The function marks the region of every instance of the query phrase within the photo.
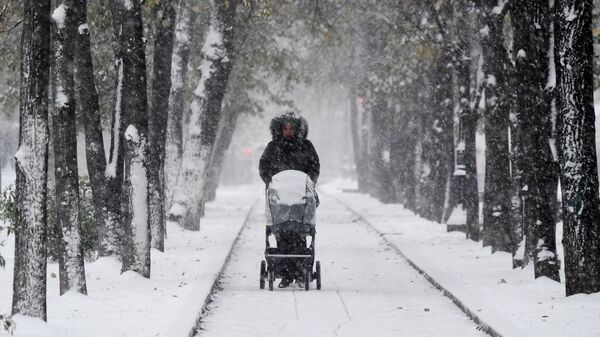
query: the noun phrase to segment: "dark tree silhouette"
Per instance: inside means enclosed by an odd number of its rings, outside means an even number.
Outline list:
[[[565,255],[565,279],[567,296],[579,293],[600,292],[600,272],[599,229],[600,213],[599,209],[597,160],[596,155],[593,98],[593,43],[591,31],[591,25],[593,2],[589,0],[557,0],[555,4],[555,50],[557,81],[556,91],[557,99],[557,134],[560,168],[560,176],[562,195],[562,206],[564,227],[563,244]]]
[[[57,28],[55,51],[56,79],[55,83],[56,97],[52,118],[55,177],[56,209],[58,224],[59,249],[60,293],[64,294],[67,290],[72,290],[82,293],[87,293],[85,276],[80,217],[79,179],[77,163],[77,147],[75,114],[76,108],[74,85],[74,49],[77,32],[76,21],[73,8],[74,4],[72,0],[63,0],[53,13],[53,18]]]
[[[46,210],[49,129],[48,125],[48,90],[50,71],[50,1],[38,0],[23,0],[24,11],[21,46],[21,67],[19,149],[15,155],[16,167],[16,194],[15,199],[17,214],[17,220],[15,226],[15,252],[12,309],[12,315],[19,314],[36,317],[46,320],[47,221]]]

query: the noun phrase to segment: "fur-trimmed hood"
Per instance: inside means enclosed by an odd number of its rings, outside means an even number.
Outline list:
[[[274,141],[281,140],[283,139],[283,135],[282,130],[283,124],[287,122],[293,123],[296,127],[296,139],[307,139],[308,131],[308,124],[305,118],[299,114],[293,111],[287,111],[279,114],[272,119],[270,125],[270,130]]]

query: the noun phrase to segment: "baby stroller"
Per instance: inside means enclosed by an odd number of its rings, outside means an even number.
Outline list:
[[[277,278],[289,277],[303,281],[305,290],[309,290],[311,281],[316,280],[316,288],[321,289],[320,261],[315,261],[315,242],[316,208],[317,202],[314,184],[308,175],[303,172],[294,170],[287,170],[274,175],[266,191],[266,211],[267,225],[265,235],[265,260],[261,261],[260,274],[260,288],[264,290],[265,282],[268,282],[269,290],[273,291],[273,284]],[[271,247],[269,241],[270,234],[276,237],[277,247]]]

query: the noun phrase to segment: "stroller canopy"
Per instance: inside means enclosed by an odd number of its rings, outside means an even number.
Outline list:
[[[315,190],[314,183],[306,173],[295,170],[286,170],[274,175],[267,189],[267,221],[268,225],[276,225],[285,222],[293,221],[312,225],[316,224],[315,212],[316,208]]]

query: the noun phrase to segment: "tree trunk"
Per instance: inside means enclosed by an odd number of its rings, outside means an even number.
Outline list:
[[[452,60],[451,48],[446,45],[442,47],[442,57],[436,61],[438,70],[432,82],[436,84],[435,95],[435,104],[434,109],[435,119],[432,126],[434,138],[434,149],[435,153],[432,159],[433,190],[432,199],[434,222],[445,223],[450,214],[450,209],[457,202],[450,192],[453,183],[454,163],[454,139],[453,106],[452,69],[448,65],[448,60]]]
[[[394,193],[392,202],[405,204],[406,178],[406,159],[404,148],[408,146],[406,139],[407,139],[409,119],[408,109],[403,105],[406,95],[403,94],[404,87],[397,91],[400,93],[393,106],[393,111],[391,125],[393,132],[390,133],[390,165],[389,163],[391,183],[393,186]]]
[[[404,207],[414,211],[416,203],[415,189],[417,182],[415,175],[415,155],[417,134],[416,130],[418,116],[415,109],[416,90],[416,85],[409,80],[401,89],[400,105],[401,113],[397,116],[394,123],[396,132],[395,139],[396,143],[391,145],[391,158],[392,168],[397,170],[393,177],[398,181],[396,190],[398,201],[402,203]]]
[[[101,117],[99,109],[99,97],[96,89],[91,51],[90,32],[87,22],[87,0],[75,0],[73,9],[78,33],[75,43],[75,82],[77,94],[77,101],[82,115],[85,134],[87,168],[90,180],[97,234],[99,238],[106,237],[106,229],[105,215],[106,183],[105,178],[106,158],[103,140]],[[108,248],[101,245],[97,248],[102,256],[107,255]]]
[[[363,96],[359,99],[356,88],[352,87],[349,91],[350,117],[350,127],[356,171],[356,177],[359,191],[364,191],[366,186],[365,177],[365,168],[366,164],[362,149],[363,145],[361,141],[361,130],[362,126],[360,122],[359,108],[357,100],[364,100]]]
[[[190,43],[194,30],[196,18],[196,12],[191,8],[195,5],[189,0],[180,0],[178,8],[172,57],[171,74],[171,86],[169,100],[167,123],[164,174],[165,178],[165,205],[171,205],[173,193],[181,163],[181,157],[183,150],[183,133],[182,129],[185,89],[187,85],[187,77],[188,65],[190,57]]]
[[[53,13],[53,18],[57,28],[56,49],[56,98],[52,123],[53,129],[56,183],[55,188],[56,206],[58,225],[59,249],[60,293],[64,294],[67,290],[72,290],[86,294],[86,285],[81,233],[80,212],[79,181],[77,162],[77,147],[75,113],[76,109],[74,86],[74,52],[75,40],[77,32],[72,0],[63,0]]]
[[[521,211],[523,215],[523,230],[525,246],[520,245],[519,250],[525,253],[521,256],[523,264],[527,264],[532,257],[534,262],[535,277],[545,276],[559,282],[559,265],[556,251],[555,226],[554,215],[556,211],[552,199],[553,187],[556,183],[556,171],[549,143],[552,128],[550,98],[546,90],[548,75],[550,39],[550,11],[549,2],[531,2],[524,0],[514,1],[512,9],[515,31],[515,41],[516,79],[518,83],[517,110],[519,111],[521,150],[522,197],[524,202]]]
[[[530,26],[528,21],[533,19],[533,13],[528,12],[526,1],[516,0],[511,3],[511,15],[513,30],[513,58],[515,62],[514,85],[512,92],[514,104],[513,112],[510,118],[510,133],[511,151],[510,155],[511,167],[511,200],[510,223],[512,236],[511,241],[512,263],[513,269],[522,266],[525,260],[529,260],[525,256],[525,244],[526,238],[525,231],[525,213],[524,204],[528,204],[524,199],[528,193],[528,187],[525,178],[525,165],[529,165],[526,157],[532,154],[527,152],[525,138],[524,119],[529,114],[533,113],[531,101],[534,94],[530,78],[534,51],[530,49],[530,42],[531,30],[535,28]]]
[[[417,138],[415,148],[415,177],[416,181],[415,196],[415,212],[421,216],[432,220],[431,212],[430,191],[430,182],[431,168],[428,154],[430,150],[432,137],[431,134],[431,115],[430,111],[431,99],[431,91],[424,90],[415,100],[417,107],[428,112],[418,114],[417,121]],[[424,73],[418,80],[416,86],[423,88],[432,88],[432,84],[429,82],[429,78]]]
[[[111,0],[109,3],[112,18],[114,33],[117,39],[117,46],[115,49],[115,68],[116,72],[115,87],[115,93],[112,112],[111,129],[111,142],[109,158],[105,171],[106,186],[105,205],[106,210],[105,217],[104,235],[100,237],[100,256],[106,256],[116,254],[122,256],[123,236],[123,229],[121,225],[121,208],[122,188],[124,176],[124,135],[123,128],[126,123],[126,115],[123,115],[124,71],[124,54],[125,50],[121,41],[122,37],[123,15],[123,10],[116,0]]]
[[[469,107],[462,111],[462,124],[464,136],[465,149],[464,154],[465,171],[464,188],[463,190],[464,196],[463,200],[466,212],[467,238],[475,241],[479,241],[481,237],[479,219],[479,194],[477,176],[476,153],[476,133],[478,118],[477,112]]]
[[[231,110],[227,110],[223,114],[215,144],[208,172],[206,186],[206,201],[213,201],[216,196],[216,191],[218,187],[222,167],[226,152],[231,144],[236,125],[236,123],[240,113]]]
[[[419,129],[418,134],[419,140],[417,144],[418,166],[417,164],[419,185],[417,196],[417,213],[423,217],[431,221],[440,221],[443,208],[443,203],[444,195],[438,195],[437,185],[440,175],[440,165],[446,162],[440,159],[440,138],[438,133],[442,130],[438,124],[440,115],[439,110],[439,96],[437,90],[438,82],[435,80],[439,70],[432,64],[425,72],[420,81],[424,87],[428,89],[419,96],[418,101],[419,106],[423,112],[419,114]]]
[[[482,27],[480,34],[482,50],[484,62],[483,67],[486,83],[485,88],[486,102],[485,121],[486,143],[486,167],[483,215],[484,221],[483,245],[492,245],[492,251],[505,251],[510,252],[511,233],[509,223],[510,219],[511,197],[508,128],[509,116],[511,107],[509,81],[511,72],[511,66],[503,39],[503,20],[504,12],[496,10],[497,0],[484,0],[479,3],[480,22]]]
[[[593,43],[591,31],[591,21],[593,4],[591,0],[557,0],[555,4],[555,46],[557,81],[557,126],[564,227],[563,242],[565,257],[565,279],[567,296],[579,293],[590,293],[600,291],[600,260],[598,219],[600,219],[599,209],[597,160],[596,155],[593,98]]]
[[[101,256],[121,255],[122,251],[122,240],[123,232],[120,226],[121,220],[121,204],[120,202],[122,191],[124,159],[123,134],[123,127],[124,123],[122,113],[123,81],[123,60],[119,51],[116,61],[116,70],[117,74],[115,86],[115,95],[112,113],[111,128],[111,143],[108,163],[105,170],[105,186],[106,190],[105,199],[105,225],[103,229],[103,234],[100,238],[100,247],[99,252]]]
[[[150,223],[152,234],[152,247],[164,252],[165,224],[166,220],[165,215],[164,162],[169,95],[171,87],[171,65],[173,49],[173,41],[176,13],[171,0],[165,0],[156,5],[156,31],[154,51],[152,90],[152,106],[148,123],[149,147],[148,173],[149,185],[149,205]]]
[[[124,135],[125,140],[124,149],[124,177],[121,200],[122,204],[121,208],[123,235],[123,260],[122,271],[134,271],[147,278],[150,278],[150,258],[151,236],[148,208],[148,174],[147,170],[148,142],[147,138],[148,122],[148,112],[145,52],[142,17],[142,8],[139,2],[114,3],[122,16],[119,20],[121,25],[119,40],[122,59],[122,88],[121,111],[127,113],[125,124],[127,128]]]
[[[50,48],[50,1],[36,0],[24,0],[24,10],[21,47],[21,67],[19,149],[15,155],[16,167],[16,192],[15,201],[17,216],[15,231],[15,252],[12,309],[12,315],[21,314],[46,320],[47,221],[46,215],[48,142],[49,137],[48,122],[48,95]]]
[[[368,160],[370,149],[369,145],[370,143],[370,129],[369,127],[371,118],[370,113],[366,108],[366,92],[362,92],[362,103],[359,109],[359,114],[358,131],[360,138],[359,146],[360,156],[363,160],[362,166],[357,166],[357,174],[360,176],[357,178],[363,181],[359,186],[359,191],[366,193],[371,189],[372,182],[371,169]]]
[[[369,99],[367,106],[371,111],[372,136],[370,158],[372,174],[372,195],[384,203],[392,203],[394,198],[393,186],[391,178],[389,165],[390,151],[389,136],[390,132],[389,127],[391,125],[389,108],[387,104],[385,96],[380,92],[373,91],[373,95]]]
[[[122,205],[122,218],[124,230],[123,261],[122,272],[131,271],[137,272],[144,277],[149,278],[151,273],[151,232],[149,220],[148,197],[148,182],[146,168],[147,141],[144,134],[140,133],[133,122],[125,132],[125,161],[123,191],[124,201]]]
[[[368,124],[369,132],[367,161],[369,173],[367,191],[374,197],[385,203],[393,202],[394,195],[389,166],[390,152],[390,132],[391,116],[389,102],[386,92],[388,91],[383,80],[387,75],[382,68],[382,60],[388,40],[387,31],[377,20],[371,19],[365,24],[365,31],[372,37],[366,40],[366,48],[371,52],[367,60],[368,65],[364,78],[365,99],[363,108],[369,117]],[[375,5],[375,11],[382,10],[380,5]]]
[[[169,212],[169,217],[175,219],[185,228],[191,230],[199,230],[201,212],[203,203],[205,179],[215,140],[221,113],[221,106],[234,59],[233,48],[233,42],[236,0],[223,2],[219,1],[215,2],[211,8],[211,21],[207,37],[202,50],[203,58],[200,68],[202,74],[198,85],[194,93],[194,97],[191,108],[190,126],[186,138],[181,167],[176,186],[176,191],[173,197],[173,204]]]
[[[456,38],[455,55],[455,67],[454,72],[456,76],[457,110],[457,115],[459,119],[459,139],[458,146],[462,153],[457,159],[464,167],[464,175],[461,179],[460,194],[459,198],[466,213],[466,234],[467,238],[475,241],[479,241],[479,204],[477,178],[476,155],[476,132],[478,119],[477,110],[470,107],[471,97],[475,90],[471,90],[471,65],[473,61],[471,55],[472,50],[470,41],[468,20],[467,20],[470,4],[465,0],[459,0],[455,5],[455,13],[456,25],[454,34]]]

